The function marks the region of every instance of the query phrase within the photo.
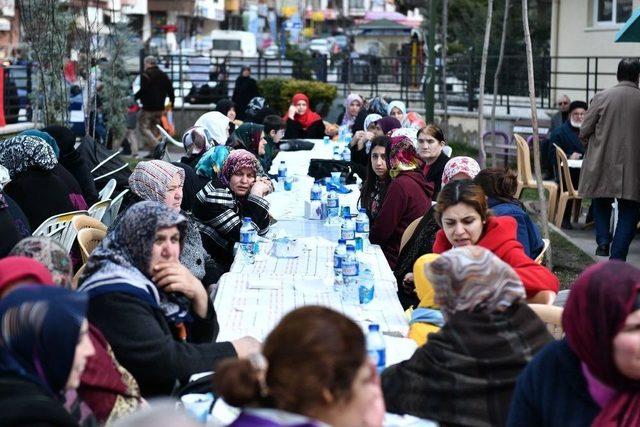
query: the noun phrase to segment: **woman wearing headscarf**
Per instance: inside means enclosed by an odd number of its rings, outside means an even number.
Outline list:
[[[512,393],[519,373],[540,349],[553,339],[545,326],[534,312],[524,303],[525,292],[519,277],[508,265],[484,248],[472,246],[448,251],[425,267],[425,273],[435,289],[435,302],[440,308],[445,320],[443,327],[436,333],[431,333],[426,344],[418,349],[410,359],[388,368],[382,374],[382,386],[388,411],[434,420],[444,425],[457,425],[487,427],[505,425]]]
[[[308,96],[303,93],[296,93],[293,97],[287,113],[283,118],[286,122],[285,139],[320,139],[324,137],[325,127],[321,116],[312,110]]]
[[[207,129],[212,139],[213,145],[225,145],[229,136],[230,128],[230,122],[227,116],[217,111],[211,111],[213,112],[208,112],[199,117],[194,124],[194,126],[201,126]]]
[[[342,126],[346,126],[351,133],[352,128],[356,118],[360,112],[363,106],[364,102],[363,98],[358,94],[352,93],[347,96],[344,102],[344,112],[339,115],[337,121],[338,125]]]
[[[441,187],[443,187],[451,181],[456,180],[466,180],[473,179],[477,176],[481,169],[477,161],[470,157],[464,156],[456,156],[458,157],[453,157],[445,164],[442,175]]]
[[[185,219],[184,223],[185,227],[182,237],[182,247],[180,255],[180,262],[198,279],[204,281],[206,285],[216,282],[221,274],[220,269],[205,251],[196,221],[186,212],[181,210],[185,177],[184,170],[161,160],[139,162],[129,178],[130,189],[139,199],[163,203],[172,210],[182,214]],[[123,212],[114,222],[110,229],[114,229],[124,216]]]
[[[578,278],[572,287],[562,315],[562,325],[566,337],[548,345],[538,354],[519,377],[511,405],[508,426],[550,426],[563,425],[632,427],[640,425],[640,370],[638,362],[640,358],[638,343],[640,339],[640,270],[626,263],[618,261],[608,261],[588,267]]]
[[[87,360],[77,392],[66,392],[67,408],[79,418],[86,418],[87,422],[82,425],[89,425],[93,418],[101,423],[108,423],[119,417],[133,412],[141,406],[140,389],[131,374],[118,363],[109,344],[99,330],[89,323],[88,333],[96,353]],[[69,288],[72,278],[71,259],[61,246],[51,239],[42,237],[24,239],[12,251],[12,256],[0,260],[0,298],[25,284],[52,285]],[[90,409],[84,411],[83,404]]]
[[[258,158],[264,155],[265,151],[266,140],[264,138],[264,126],[259,124],[245,122],[236,129],[231,135],[228,145],[231,149],[243,149],[248,151]]]
[[[374,223],[381,209],[390,181],[387,159],[387,152],[390,142],[389,138],[385,136],[374,137],[371,144],[370,159],[368,163],[366,178],[360,190],[361,194],[359,202],[360,206],[366,210],[370,223]]]
[[[22,237],[13,217],[10,212],[2,190],[0,188],[0,236],[3,236],[0,239],[0,258],[6,256],[12,248]]]
[[[247,339],[242,339],[235,343],[214,343],[218,328],[215,311],[202,283],[180,264],[179,257],[186,226],[184,217],[174,210],[158,202],[143,201],[128,209],[119,225],[106,236],[90,256],[81,279],[80,291],[87,292],[91,301],[88,319],[100,329],[111,345],[120,363],[131,372],[139,384],[144,397],[168,395],[177,383],[185,383],[193,374],[211,370],[220,359],[243,354]]]
[[[404,128],[407,123],[406,121],[407,109],[405,103],[401,101],[397,100],[389,103],[387,107],[387,115],[395,118],[401,123]]]
[[[387,163],[391,182],[388,187],[384,201],[376,219],[371,225],[370,239],[372,243],[380,245],[392,270],[395,269],[402,235],[409,224],[417,218],[425,214],[431,205],[431,198],[432,188],[428,187],[423,175],[421,174],[422,162],[416,153],[415,148],[409,139],[404,137],[390,138],[388,149]]]
[[[3,189],[6,194],[16,201],[28,219],[30,228],[34,230],[48,218],[54,215],[78,210],[72,201],[72,191],[67,185],[65,181],[53,172],[57,162],[52,148],[39,138],[26,135],[20,135],[0,141],[0,163],[8,169],[12,179]]]
[[[203,126],[192,126],[183,133],[182,140],[183,146],[186,154],[181,158],[180,162],[193,168],[204,154],[215,144],[213,137],[207,128]]]
[[[205,186],[211,179],[217,179],[218,176],[231,151],[229,147],[225,146],[217,146],[210,150],[198,161],[196,168],[196,173],[200,179],[205,181]]]
[[[386,136],[391,136],[392,131],[396,129],[401,129],[401,122],[394,117],[388,116],[380,119],[375,122],[376,126],[376,132]]]
[[[86,316],[88,299],[86,295],[57,288],[37,286],[26,286],[13,291],[0,302],[0,327],[3,338],[0,342],[0,411],[3,425],[27,425],[78,426],[78,422],[65,409],[61,400],[63,391],[77,389],[87,361],[95,352],[88,335],[88,327]]]
[[[220,173],[219,179],[215,179],[208,183],[203,190],[198,193],[196,203],[194,207],[194,215],[202,225],[200,229],[205,249],[215,260],[221,262],[227,270],[233,262],[233,245],[239,241],[243,217],[250,217],[260,235],[264,235],[268,230],[270,221],[269,212],[269,203],[264,197],[270,190],[270,184],[258,175],[259,163],[256,157],[251,153],[242,149],[237,149],[230,153]]]
[[[444,324],[444,318],[441,311],[435,301],[435,294],[433,286],[425,274],[425,266],[435,260],[440,256],[437,254],[429,253],[419,257],[416,261],[413,267],[413,275],[415,279],[415,289],[419,302],[417,306],[411,307],[405,312],[408,314],[410,327],[408,337],[414,340],[418,346],[422,346],[427,342],[429,333],[438,332]]]
[[[240,120],[245,120],[244,115],[245,110],[249,104],[250,100],[260,95],[256,80],[250,76],[251,70],[249,66],[243,66],[240,74],[236,80],[233,92],[232,100],[235,104],[237,108],[236,113]]]
[[[55,140],[60,151],[58,158],[59,163],[71,173],[80,186],[83,195],[88,205],[92,205],[98,201],[99,197],[89,166],[83,160],[78,152],[75,148],[75,136],[69,128],[58,125],[54,125],[43,128],[41,132],[51,135]]]
[[[364,104],[359,113],[354,121],[354,123],[351,129],[354,133],[358,131],[367,130],[367,126],[364,125],[364,122],[367,116],[374,114],[380,115],[381,118],[387,116],[387,103],[383,98],[379,97],[375,97]]]
[[[364,121],[364,130],[360,130],[355,132],[351,141],[350,149],[351,153],[351,159],[352,163],[365,166],[366,167],[369,160],[371,141],[376,135],[376,121],[382,118],[379,114],[368,114]]]

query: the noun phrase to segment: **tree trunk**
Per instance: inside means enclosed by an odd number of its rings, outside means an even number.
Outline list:
[[[532,49],[528,17],[528,0],[522,0],[522,14],[527,60],[527,66],[529,93],[531,112],[533,135],[533,148],[534,170],[540,204],[540,222],[542,226],[543,236],[548,239],[550,238],[548,223],[547,202],[544,189],[541,171],[539,137],[534,76]],[[546,253],[547,266],[552,269],[551,260],[551,246]]]
[[[478,132],[480,161],[479,162],[481,168],[485,168],[486,164],[486,153],[484,145],[483,136],[485,127],[484,122],[484,88],[485,82],[488,51],[489,46],[491,29],[493,6],[493,0],[488,0],[487,10],[487,14],[483,47],[482,54],[480,75],[479,88],[478,111]]]
[[[503,62],[507,30],[508,18],[510,7],[510,0],[505,0],[504,14],[500,47],[498,63],[494,75],[493,95],[491,117],[491,141],[493,154],[492,157],[492,167],[497,167],[497,153],[495,139],[495,120],[497,99],[498,93],[499,79]]]
[[[446,139],[448,136],[448,104],[447,97],[448,95],[446,82],[447,70],[447,47],[448,25],[448,0],[443,0],[442,23],[442,31],[441,70],[442,75],[441,79],[442,85],[441,91],[442,95],[442,104],[444,112],[443,116],[442,127]]]

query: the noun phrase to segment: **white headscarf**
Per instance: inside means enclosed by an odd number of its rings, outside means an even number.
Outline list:
[[[218,111],[214,111],[203,114],[194,124],[194,126],[203,126],[208,130],[217,145],[225,145],[229,135],[228,129],[230,121],[227,116]]]
[[[398,108],[402,112],[403,116],[406,116],[407,112],[407,110],[406,105],[401,101],[397,101],[397,100],[389,103],[387,107],[387,114],[391,116],[391,113],[394,108]]]
[[[382,118],[383,117],[379,114],[374,114],[376,113],[367,115],[364,121],[364,129],[362,129],[366,132],[367,131],[370,124]]]

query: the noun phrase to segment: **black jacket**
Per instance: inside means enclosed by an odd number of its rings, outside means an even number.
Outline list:
[[[444,168],[446,164],[450,159],[443,151],[441,153],[434,163],[431,165],[428,172],[425,176],[425,180],[429,183],[434,183],[434,193],[431,200],[437,200],[438,193],[441,189],[441,185]]]
[[[88,316],[89,322],[99,328],[111,345],[118,360],[136,378],[144,398],[162,395],[169,395],[177,383],[186,383],[192,374],[213,370],[216,363],[225,358],[237,356],[233,346],[230,342],[218,343],[214,342],[218,332],[218,322],[212,305],[210,304],[207,319],[201,319],[194,314],[194,321],[188,325],[188,342],[182,342],[175,339],[170,326],[159,308],[154,308],[137,297],[123,293],[110,293],[91,298]]]
[[[146,69],[141,77],[141,85],[140,89],[135,95],[135,99],[140,99],[142,103],[142,109],[146,111],[163,111],[165,107],[165,98],[168,97],[173,105],[175,100],[172,82],[166,74],[156,66]]]
[[[73,177],[79,185],[86,202],[90,206],[97,202],[99,199],[99,195],[94,182],[89,166],[85,163],[76,150],[73,150],[73,152],[68,154],[61,154],[59,162]]]
[[[304,130],[302,126],[297,120],[287,119],[284,139],[322,139],[325,134],[325,128],[324,124],[322,120],[318,120],[312,124],[305,130]]]
[[[236,80],[232,97],[232,100],[235,104],[235,109],[238,120],[246,120],[245,115],[245,111],[251,99],[260,95],[258,86],[256,80],[251,77],[245,77],[241,75]],[[262,123],[262,121],[258,121],[257,123]]]
[[[28,426],[33,427],[76,427],[80,424],[65,410],[62,402],[57,400],[39,385],[11,373],[0,373],[0,427]]]

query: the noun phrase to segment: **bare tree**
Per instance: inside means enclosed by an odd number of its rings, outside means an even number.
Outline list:
[[[497,98],[498,94],[499,78],[501,71],[503,62],[506,39],[508,19],[510,7],[510,0],[505,0],[503,21],[499,55],[498,61],[494,75],[493,96],[491,115],[491,141],[493,150],[492,161],[492,167],[497,167],[497,153],[495,139],[496,135],[495,122]]]
[[[490,41],[493,7],[493,0],[488,0],[487,9],[487,14],[481,62],[481,65],[479,87],[478,112],[478,127],[479,151],[480,159],[479,163],[481,168],[484,168],[486,164],[486,154],[483,137],[485,127],[484,120],[484,90],[485,82],[488,51]]]
[[[549,234],[547,206],[541,171],[540,156],[539,133],[538,125],[533,63],[532,52],[532,46],[529,26],[528,13],[528,0],[522,0],[522,15],[524,31],[524,39],[526,48],[528,81],[532,123],[533,134],[534,170],[540,204],[540,223],[542,224],[543,234],[545,238],[549,239]],[[547,261],[550,266],[551,258],[551,250],[550,246],[546,253]]]
[[[448,0],[443,0],[442,21],[442,37],[441,60],[442,62],[441,67],[442,79],[441,77],[442,85],[442,103],[444,112],[442,124],[444,135],[448,135],[448,113],[447,86],[446,82],[447,72],[447,52],[448,44],[447,46],[448,28]]]

